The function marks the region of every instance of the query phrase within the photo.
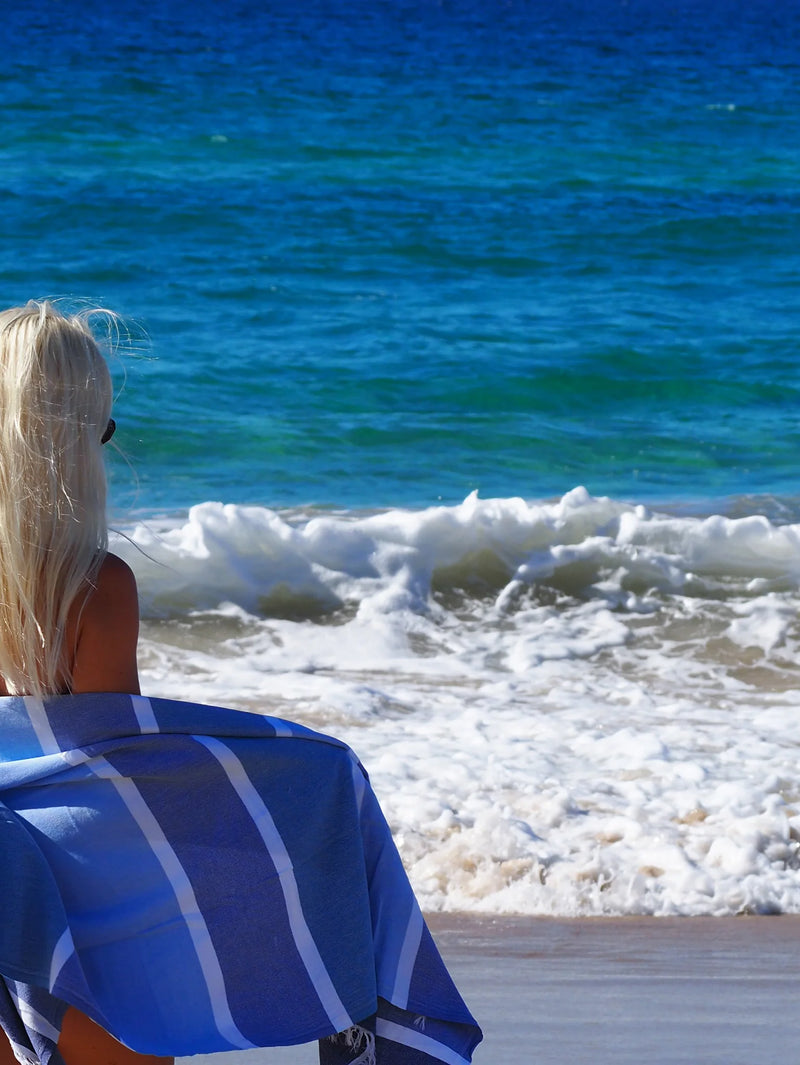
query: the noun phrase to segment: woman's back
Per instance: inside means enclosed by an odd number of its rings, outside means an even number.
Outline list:
[[[67,616],[64,644],[65,662],[59,692],[76,694],[101,691],[139,693],[139,686],[136,653],[139,623],[138,599],[135,578],[129,566],[121,558],[109,553],[105,557],[94,581],[72,604]],[[0,694],[9,694],[4,680],[0,677]]]

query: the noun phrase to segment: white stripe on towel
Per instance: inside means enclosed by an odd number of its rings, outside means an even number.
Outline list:
[[[215,738],[198,735],[193,738],[205,746],[220,764],[251,817],[265,844],[278,874],[283,893],[288,917],[296,947],[323,1007],[336,1031],[350,1027],[353,1023],[336,990],[304,916],[291,860],[271,814],[247,775],[243,765],[230,748]]]
[[[436,1060],[443,1062],[447,1065],[469,1065],[469,1059],[464,1058],[451,1048],[418,1031],[406,1028],[394,1022],[378,1017],[376,1021],[376,1035],[394,1042],[417,1049],[427,1054]]]
[[[27,1029],[37,1032],[54,1043],[58,1042],[60,1032],[45,1018],[28,1003],[20,999],[13,990],[13,985],[7,982],[8,990],[16,1006],[22,1020]]]
[[[423,917],[419,908],[415,903],[410,914],[400,954],[398,959],[394,985],[390,1001],[394,1004],[404,1009],[407,1009],[410,985],[422,935],[423,927]]]
[[[43,752],[46,755],[62,753],[51,727],[43,701],[39,698],[34,696],[24,696],[23,701],[30,721]]]
[[[131,704],[142,734],[160,733],[160,730],[156,721],[151,702],[149,698],[139,695],[131,695]]]
[[[155,856],[161,865],[173,889],[182,915],[193,944],[208,991],[215,1022],[219,1033],[236,1049],[249,1049],[255,1047],[239,1030],[231,1015],[221,966],[190,881],[177,856],[155,817],[132,780],[122,775],[104,759],[99,759],[90,767],[99,776],[110,780],[145,836]]]
[[[49,977],[49,987],[51,991],[54,987],[57,979],[66,963],[75,951],[71,931],[68,926],[64,931],[57,942],[52,955]]]

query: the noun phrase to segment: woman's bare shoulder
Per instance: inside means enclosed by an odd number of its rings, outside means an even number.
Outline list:
[[[103,560],[92,587],[82,605],[77,621],[76,653],[73,667],[72,692],[106,691],[139,692],[139,685],[136,658],[139,624],[138,596],[135,576],[126,562],[117,556],[109,553]]]
[[[113,594],[116,590],[123,594],[136,594],[137,589],[135,576],[130,566],[120,557],[110,552],[105,555],[98,572],[95,591]]]
[[[102,562],[82,607],[79,624],[82,630],[88,622],[115,626],[135,621],[136,633],[138,637],[138,592],[135,576],[129,565],[118,556],[108,553]]]

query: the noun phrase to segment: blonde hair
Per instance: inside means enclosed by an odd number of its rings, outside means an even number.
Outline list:
[[[70,688],[72,648],[64,647],[68,611],[83,587],[94,579],[107,550],[106,480],[100,440],[108,425],[112,402],[111,375],[87,322],[97,310],[67,316],[50,302],[33,302],[0,313],[0,672],[10,693],[44,695]]]

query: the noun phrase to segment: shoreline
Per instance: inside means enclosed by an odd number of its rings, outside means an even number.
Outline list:
[[[721,917],[585,917],[569,918],[434,914],[425,916],[461,993],[484,1030],[484,1040],[473,1056],[478,1065],[638,1065],[647,1060],[663,1065],[787,1065],[800,1046],[800,1019],[795,1008],[800,970],[800,915]],[[195,1065],[312,1065],[317,1059],[316,1043],[178,1060]]]

